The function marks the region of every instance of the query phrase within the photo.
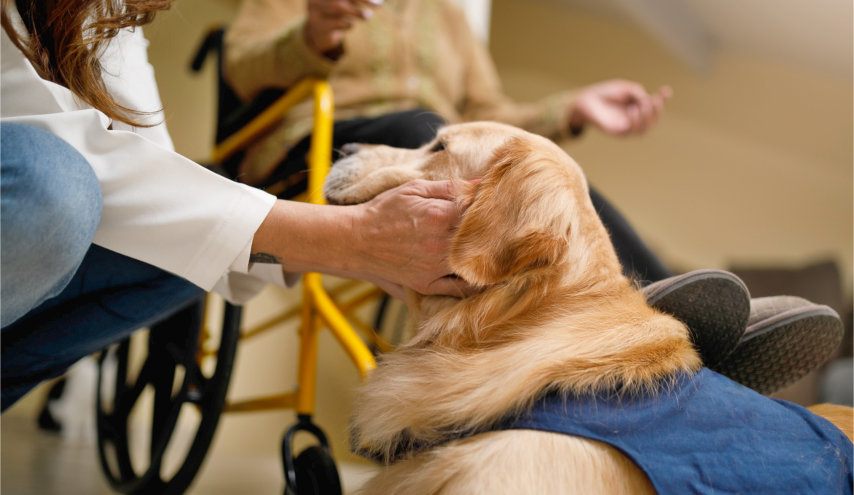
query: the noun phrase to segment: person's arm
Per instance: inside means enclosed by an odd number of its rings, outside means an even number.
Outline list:
[[[672,95],[672,90],[666,86],[650,94],[637,82],[622,80],[611,80],[589,85],[578,89],[562,91],[532,102],[517,102],[505,95],[494,63],[485,45],[474,37],[461,14],[446,15],[449,36],[456,38],[455,46],[460,47],[461,56],[467,57],[466,97],[461,112],[464,120],[493,120],[510,124],[553,139],[560,139],[579,135],[586,127],[593,126],[609,135],[626,135],[643,133],[654,125],[663,110],[664,102]],[[448,5],[448,9],[452,12],[456,7]]]
[[[343,36],[353,23],[371,16],[372,9],[381,2],[366,0],[244,0],[233,22],[226,32],[224,51],[224,73],[230,85],[240,97],[248,100],[263,89],[272,88],[287,88],[300,79],[310,76],[325,78],[331,72],[337,59],[343,51]]]
[[[246,246],[272,205],[274,197],[250,187],[238,185],[209,171],[163,146],[134,132],[112,129],[112,122],[102,113],[83,103],[66,88],[40,78],[33,67],[2,31],[2,120],[37,126],[50,131],[78,150],[88,161],[100,181],[103,200],[103,212],[94,240],[96,244],[179,275],[207,290],[212,287]]]
[[[458,102],[458,111],[464,121],[491,120],[506,123],[554,139],[560,139],[569,135],[568,115],[565,110],[574,98],[574,92],[569,90],[557,93],[533,102],[517,102],[505,94],[497,71],[488,49],[471,31],[462,12],[449,1],[444,1],[443,23],[445,27],[445,34],[454,40],[455,53],[451,55],[464,58],[466,68],[464,98]]]
[[[458,217],[449,184],[418,182],[403,186],[362,205],[342,207],[320,206],[283,201],[257,189],[225,179],[151,140],[130,131],[112,130],[110,120],[102,113],[83,104],[68,89],[42,79],[4,32],[0,35],[2,70],[2,121],[26,123],[51,131],[79,151],[90,163],[101,184],[103,203],[102,217],[94,238],[94,243],[176,274],[209,291],[229,270],[247,271],[249,266],[235,266],[253,240],[256,256],[263,252],[278,257],[285,270],[296,272],[313,270],[408,286],[426,293],[461,294],[457,284],[439,279],[449,271],[444,264],[448,240]]]
[[[323,206],[279,200],[273,207],[254,237],[250,258],[251,262],[281,264],[287,272],[313,271],[375,282],[398,297],[403,297],[401,286],[412,288],[420,293],[462,296],[470,290],[461,280],[446,276],[452,273],[446,261],[451,236],[460,216],[454,197],[453,184],[449,181],[414,181],[381,194],[367,203],[349,206]]]
[[[306,18],[306,0],[244,0],[231,24],[227,28],[224,43],[224,74],[230,86],[241,98],[250,99],[259,92],[268,88],[287,88],[300,79],[309,76],[325,77],[332,70],[333,62],[310,49],[305,40],[303,34]]]

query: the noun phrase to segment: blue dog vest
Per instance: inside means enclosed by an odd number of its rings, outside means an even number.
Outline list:
[[[704,367],[698,374],[683,377],[668,390],[628,397],[569,397],[548,394],[525,415],[505,421],[496,429],[530,429],[569,434],[599,441],[612,446],[628,457],[645,473],[659,494],[852,494],[852,443],[831,423],[799,406],[785,401],[767,398]]]

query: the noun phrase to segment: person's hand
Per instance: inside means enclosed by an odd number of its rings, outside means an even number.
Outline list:
[[[639,83],[623,80],[611,80],[584,87],[579,91],[570,109],[570,130],[577,134],[586,124],[591,124],[611,135],[626,135],[643,133],[657,121],[663,109],[665,100],[672,96],[672,89],[666,85],[650,95]]]
[[[356,21],[370,18],[373,14],[372,9],[381,4],[383,0],[307,0],[308,11],[305,32],[306,41],[310,47],[319,54],[326,54],[337,50],[341,45],[343,37]]]
[[[454,182],[415,180],[382,193],[370,201],[354,205],[336,206],[277,200],[253,236],[249,263],[273,263],[281,265],[285,273],[317,272],[347,278],[355,278],[373,282],[395,296],[404,299],[404,286],[423,294],[462,297],[476,293],[476,289],[452,274],[448,261],[448,251],[461,214],[457,201]]]
[[[365,276],[399,298],[403,295],[402,289],[396,290],[396,286],[404,286],[426,295],[446,295],[460,297],[473,293],[474,289],[463,281],[451,275],[451,270],[448,264],[448,253],[451,238],[459,221],[460,213],[455,197],[454,187],[452,181],[434,181],[416,180],[382,193],[370,201],[361,205],[362,210],[353,228],[359,235],[365,265],[370,267],[371,275]]]

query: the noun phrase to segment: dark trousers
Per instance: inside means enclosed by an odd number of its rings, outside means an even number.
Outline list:
[[[200,288],[185,280],[145,263],[97,246],[92,245],[72,279],[60,294],[47,300],[15,322],[2,330],[2,394],[0,409],[5,410],[42,381],[60,376],[77,361],[131,335],[134,331],[162,320],[189,304],[200,300],[205,294]]]
[[[417,109],[372,117],[359,118],[336,122],[333,129],[333,149],[337,150],[347,143],[383,144],[403,148],[416,148],[434,139],[437,130],[445,124],[444,120],[433,112]],[[625,274],[644,285],[673,275],[642,240],[624,216],[591,185],[590,194],[594,206],[609,233]],[[310,136],[295,145],[286,158],[264,185],[272,184],[288,178],[290,185],[281,196],[292,197],[305,190],[305,178],[307,174],[306,156],[310,146]]]

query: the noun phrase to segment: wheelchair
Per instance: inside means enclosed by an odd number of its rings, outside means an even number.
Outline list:
[[[189,487],[202,464],[222,413],[263,411],[282,409],[296,411],[297,422],[283,433],[281,448],[286,495],[341,494],[341,484],[325,433],[313,421],[319,331],[328,327],[363,377],[375,366],[375,355],[392,347],[374,328],[397,326],[397,319],[389,319],[391,301],[380,289],[358,281],[341,281],[329,289],[319,273],[305,273],[302,279],[302,303],[249,329],[242,326],[242,307],[225,302],[217,319],[216,303],[210,294],[151,327],[147,333],[132,337],[103,351],[99,359],[96,416],[99,459],[107,481],[115,491],[130,494],[179,494]],[[192,69],[198,73],[211,53],[216,57],[218,77],[218,119],[212,168],[231,177],[242,149],[277,122],[293,105],[308,98],[314,99],[314,123],[309,154],[307,201],[323,204],[322,183],[332,161],[332,94],[326,81],[307,78],[286,91],[266,91],[248,104],[241,102],[222,79],[222,48],[224,29],[214,28],[208,33],[192,61]],[[226,398],[238,343],[266,332],[282,322],[299,319],[298,385],[291,392],[232,402]],[[188,447],[176,454],[168,449],[179,430],[194,432]],[[374,325],[365,323],[354,314],[358,308],[379,302]],[[315,443],[294,455],[294,435],[301,432],[313,437]],[[168,455],[172,461],[178,456],[177,468],[164,460]],[[141,420],[145,427],[141,436],[136,428]],[[142,459],[133,455],[141,449],[146,452]]]

